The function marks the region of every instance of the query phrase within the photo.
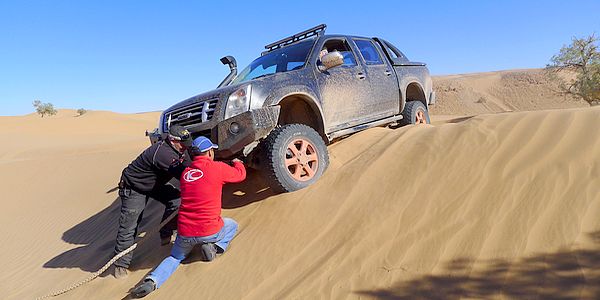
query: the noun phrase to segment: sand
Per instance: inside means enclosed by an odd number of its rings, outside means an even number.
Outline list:
[[[253,172],[245,183],[229,187],[224,193],[224,215],[238,220],[241,231],[226,254],[211,263],[201,262],[194,254],[161,288],[146,299],[237,299],[392,298],[396,299],[511,298],[527,299],[580,298],[594,299],[600,297],[600,137],[600,107],[481,114],[463,117],[473,112],[460,106],[455,110],[440,111],[434,125],[409,126],[396,129],[376,128],[359,133],[329,147],[331,164],[324,177],[313,186],[294,193],[274,195]],[[120,205],[114,188],[122,168],[149,144],[143,130],[155,128],[159,113],[127,115],[93,111],[77,118],[75,111],[65,110],[55,117],[40,118],[34,115],[0,118],[2,146],[0,153],[2,201],[0,237],[4,237],[1,260],[0,293],[3,299],[31,299],[62,288],[87,277],[111,257]],[[169,253],[169,247],[160,247],[156,234],[136,250],[131,275],[121,281],[107,275],[58,298],[65,299],[120,299]],[[159,221],[161,205],[152,202],[146,211],[142,231],[153,228]],[[479,86],[462,76],[459,81]]]
[[[469,115],[516,111],[584,107],[588,106],[585,102],[576,100],[558,93],[559,89],[557,84],[549,79],[544,70],[538,69],[524,69],[481,73],[465,74],[433,77],[433,83],[439,102],[431,108],[432,115]]]

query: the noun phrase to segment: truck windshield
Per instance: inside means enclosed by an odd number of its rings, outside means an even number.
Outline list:
[[[241,71],[231,83],[232,84],[236,84],[240,83],[275,73],[285,72],[300,69],[305,65],[309,53],[316,39],[312,38],[305,41],[279,49],[270,52],[256,59],[249,65]]]

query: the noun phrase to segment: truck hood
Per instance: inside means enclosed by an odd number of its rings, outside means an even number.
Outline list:
[[[223,101],[227,99],[231,93],[243,86],[250,84],[252,85],[252,105],[262,106],[263,101],[266,97],[268,93],[275,89],[280,88],[283,86],[291,86],[297,84],[298,81],[305,82],[310,82],[311,78],[305,78],[313,73],[308,69],[304,68],[299,70],[270,74],[266,76],[233,85],[231,85],[216,89],[191,97],[175,104],[163,111],[168,112],[180,108],[188,106],[192,104],[210,99],[219,98],[219,101]]]
[[[202,93],[189,98],[179,102],[164,110],[164,112],[171,111],[180,108],[185,107],[198,102],[204,101],[204,100],[217,98],[221,99],[226,97],[232,93],[238,88],[247,83],[237,84],[238,85],[227,86]]]

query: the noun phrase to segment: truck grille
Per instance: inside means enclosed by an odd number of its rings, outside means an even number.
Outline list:
[[[217,105],[219,98],[213,98],[181,108],[176,109],[165,114],[165,120],[163,126],[164,132],[168,132],[168,128],[173,125],[177,125],[184,126],[196,124],[208,121],[210,121],[213,115]]]

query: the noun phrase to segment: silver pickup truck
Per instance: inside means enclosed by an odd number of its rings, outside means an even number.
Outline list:
[[[322,24],[265,46],[265,51],[238,74],[235,59],[230,56],[222,57],[221,62],[228,65],[231,71],[216,89],[190,98],[171,106],[161,114],[159,126],[151,135],[151,140],[160,139],[174,123],[186,127],[194,137],[204,135],[219,145],[218,157],[226,158],[241,157],[252,167],[261,170],[273,190],[280,192],[294,191],[312,184],[322,175],[329,163],[326,145],[340,138],[371,127],[429,123],[428,106],[436,101],[429,72],[424,63],[412,62],[392,44],[383,39],[343,35],[325,35],[326,25]]]

